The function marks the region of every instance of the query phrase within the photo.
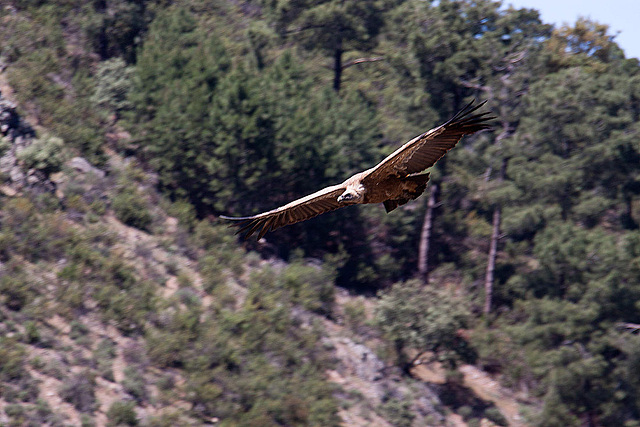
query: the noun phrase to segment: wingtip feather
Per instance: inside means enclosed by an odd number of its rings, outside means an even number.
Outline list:
[[[473,114],[475,112],[486,104],[488,100],[485,100],[474,106],[475,98],[463,108],[448,121],[443,126],[450,126],[454,125],[459,126],[466,130],[469,133],[474,133],[478,131],[492,129],[492,125],[488,122],[497,118],[489,111]]]

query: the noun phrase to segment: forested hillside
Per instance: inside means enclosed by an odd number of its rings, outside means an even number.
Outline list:
[[[0,9],[0,425],[244,425],[248,426],[295,425],[427,425],[640,426],[640,63],[626,58],[605,24],[582,19],[560,29],[542,22],[536,10],[514,9],[491,0],[430,1],[414,0],[92,0],[5,0]],[[259,241],[238,239],[218,215],[245,216],[272,209],[371,167],[408,139],[450,118],[473,99],[488,101],[484,109],[496,115],[493,130],[466,137],[433,168],[427,193],[387,215],[381,205],[354,206],[277,230]],[[467,367],[497,380],[505,394],[486,398],[464,379]],[[444,369],[443,380],[433,385],[420,368]],[[502,398],[521,406],[517,417],[505,412]]]

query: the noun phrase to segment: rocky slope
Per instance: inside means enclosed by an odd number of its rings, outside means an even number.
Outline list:
[[[242,253],[240,273],[228,273],[229,265],[219,271],[225,290],[208,288],[202,275],[205,252],[194,243],[188,226],[166,212],[173,208],[154,191],[155,179],[130,160],[110,152],[105,168],[97,168],[84,159],[70,156],[56,143],[42,163],[61,162],[54,172],[36,162],[44,147],[51,150],[51,137],[44,137],[20,117],[13,101],[0,97],[0,125],[4,151],[0,160],[2,203],[0,330],[3,337],[0,352],[4,365],[0,370],[0,425],[214,425],[225,420],[198,410],[184,365],[160,362],[149,336],[152,324],[161,323],[168,310],[198,301],[201,318],[218,309],[223,298],[239,311],[250,293],[251,274],[267,269],[281,275],[288,266]],[[443,376],[426,375],[425,366],[416,366],[413,379],[403,375],[399,369],[389,366],[376,354],[385,347],[371,323],[373,300],[338,289],[331,313],[319,314],[301,304],[294,304],[290,314],[302,328],[320,328],[319,346],[329,359],[324,377],[333,385],[341,424],[350,426],[439,425],[465,425],[462,417],[454,413],[461,405],[443,405]],[[486,408],[496,403],[512,424],[518,426],[515,401],[493,385],[484,389],[477,377],[490,384],[484,373],[465,366],[466,380]],[[134,193],[150,216],[143,217],[117,206],[117,196],[128,191]],[[122,284],[109,290],[123,296],[101,294],[104,277],[129,274],[135,282],[130,292]],[[153,299],[160,312],[144,311],[141,299]],[[90,260],[77,265],[74,257],[87,258],[103,256],[110,261]],[[465,418],[476,423],[482,418],[463,410]],[[360,309],[361,317],[353,315],[353,308]],[[92,286],[79,288],[84,280]],[[148,293],[133,293],[141,287]],[[486,418],[481,425],[492,425]],[[82,271],[72,270],[82,264]]]

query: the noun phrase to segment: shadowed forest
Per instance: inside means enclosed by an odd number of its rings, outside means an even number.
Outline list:
[[[626,57],[605,24],[583,19],[562,28],[543,23],[536,10],[514,9],[493,0],[426,1],[418,0],[10,0],[0,3],[0,426],[120,425],[325,426],[521,425],[532,426],[640,426],[640,63]],[[466,137],[433,168],[426,194],[388,214],[378,205],[352,206],[268,233],[262,240],[241,241],[218,215],[245,216],[271,210],[375,165],[404,142],[448,119],[473,99],[489,101],[482,109],[496,115],[492,130]],[[504,412],[500,397],[483,398],[466,382],[461,367],[471,367],[496,382],[517,409],[517,418]],[[443,371],[443,381],[430,382],[417,373],[422,365]]]

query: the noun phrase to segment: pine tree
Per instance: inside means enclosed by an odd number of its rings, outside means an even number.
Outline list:
[[[299,0],[287,0],[271,6],[271,12],[278,32],[283,36],[291,37],[308,51],[318,50],[332,57],[333,61],[333,88],[337,93],[341,87],[343,69],[349,65],[343,62],[343,55],[350,51],[370,51],[376,44],[376,38],[383,24],[382,15],[382,2],[375,0],[315,0],[311,2]],[[368,59],[360,59],[360,62],[371,61]]]

